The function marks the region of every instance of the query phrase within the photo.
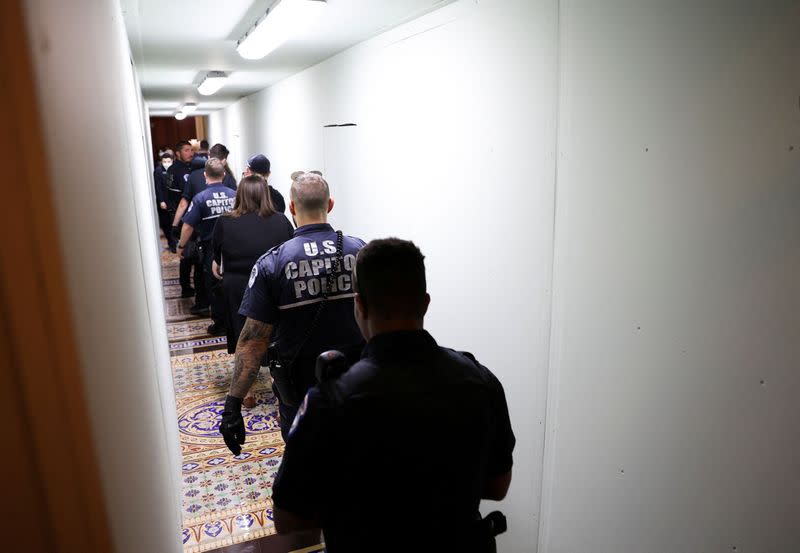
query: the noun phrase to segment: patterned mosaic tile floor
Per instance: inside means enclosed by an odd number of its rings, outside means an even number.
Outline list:
[[[275,534],[272,518],[271,487],[284,450],[276,418],[277,402],[271,391],[267,374],[260,374],[254,386],[257,403],[256,408],[244,410],[247,438],[241,455],[234,457],[227,449],[217,430],[233,367],[233,356],[227,354],[225,337],[212,337],[205,332],[211,320],[193,317],[189,311],[193,300],[180,298],[177,256],[165,251],[162,255],[162,269],[172,366],[182,450],[183,502],[183,524],[182,537],[185,553],[200,553]]]

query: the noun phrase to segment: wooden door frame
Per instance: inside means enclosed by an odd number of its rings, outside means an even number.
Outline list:
[[[74,552],[111,552],[112,546],[95,448],[93,443],[72,316],[52,198],[48,191],[52,189],[48,170],[27,29],[22,0],[4,2],[4,17],[0,19],[0,51],[4,60],[0,67],[0,117],[4,123],[0,138],[0,166],[7,167],[7,207],[0,223],[0,354],[5,385],[0,386],[0,410],[6,438],[3,463],[7,477],[2,510],[9,531],[2,544],[10,551]]]

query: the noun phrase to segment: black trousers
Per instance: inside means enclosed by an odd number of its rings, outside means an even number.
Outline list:
[[[171,249],[176,243],[172,236],[171,229],[172,220],[173,220],[175,212],[174,210],[163,210],[158,205],[157,210],[159,221],[159,225],[167,240],[168,245]]]
[[[226,271],[222,283],[222,293],[224,298],[226,310],[225,328],[227,329],[227,346],[229,355],[235,353],[237,343],[246,318],[238,313],[249,279],[249,273],[234,273]]]
[[[284,375],[272,371],[273,382],[272,386],[273,394],[278,398],[279,422],[281,434],[284,441],[288,441],[288,434],[302,402],[309,388],[315,385],[314,366],[315,360],[304,359],[297,361],[291,369],[286,368]],[[293,396],[291,400],[281,393],[281,390],[287,391],[289,395]],[[291,376],[285,374],[291,372]]]
[[[201,250],[203,284],[202,288],[205,295],[205,299],[211,310],[211,316],[215,324],[222,328],[226,328],[227,314],[227,308],[224,296],[222,290],[222,282],[214,277],[212,270],[213,256],[211,246],[211,241],[200,242]]]
[[[318,354],[298,356],[290,368],[288,364],[290,360],[282,359],[281,364],[281,371],[271,372],[273,379],[273,393],[278,398],[280,419],[279,423],[283,440],[287,441],[289,431],[306,394],[311,387],[317,385],[316,372],[316,365]],[[359,360],[364,346],[364,341],[353,345],[332,347],[344,353],[349,367]],[[291,398],[282,397],[281,390],[285,390]]]
[[[181,257],[179,267],[179,279],[182,291],[192,288],[192,269],[195,292],[195,303],[203,307],[208,306],[208,302],[203,274],[202,262],[191,262]]]
[[[203,307],[207,307],[209,303],[205,291],[205,285],[203,273],[202,254],[200,258],[194,262],[185,259],[181,256],[179,267],[179,280],[182,292],[192,288],[192,271],[194,269],[193,278],[195,293],[195,304]],[[182,229],[183,223],[179,222],[178,228]],[[195,236],[191,236],[190,240],[196,240]]]
[[[192,263],[185,259],[181,258],[179,268],[179,278],[182,291],[184,291],[191,288],[191,271]]]

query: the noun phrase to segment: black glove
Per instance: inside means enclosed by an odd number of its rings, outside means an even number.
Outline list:
[[[171,235],[172,237],[176,242],[180,240],[181,230],[179,226],[172,226],[171,229]]]
[[[219,430],[224,439],[226,445],[233,454],[238,456],[241,452],[241,444],[245,444],[245,430],[243,418],[241,412],[242,399],[227,395],[220,425]]]

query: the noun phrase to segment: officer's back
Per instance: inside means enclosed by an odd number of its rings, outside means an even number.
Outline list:
[[[208,158],[201,156],[195,156],[191,164],[191,171],[183,191],[182,197],[191,202],[196,195],[202,192],[207,188],[208,184],[206,180],[204,172],[206,163]],[[237,185],[234,178],[226,171],[222,181],[222,185],[230,189],[236,191]]]
[[[190,203],[195,196],[203,191],[207,186],[204,174],[205,166],[207,159],[206,157],[195,155],[191,162],[191,171],[185,184],[182,195]]]
[[[234,191],[223,184],[225,174],[223,166],[219,160],[213,158],[202,162],[204,170],[203,182],[206,183],[205,188],[194,195],[187,211],[183,218],[184,223],[190,225],[197,232],[201,243],[206,243],[210,242],[216,221],[220,216],[233,208],[236,195]],[[201,160],[206,158],[195,158]]]
[[[298,225],[293,238],[263,255],[254,265],[239,311],[246,319],[236,347],[236,370],[225,404],[220,425],[220,432],[233,453],[238,456],[245,439],[245,430],[241,412],[242,400],[248,392],[271,340],[277,338],[277,347],[270,349],[270,369],[279,409],[281,432],[285,438],[307,391],[314,383],[314,365],[317,355],[328,349],[359,350],[363,341],[353,314],[353,289],[352,278],[356,254],[365,242],[336,231],[327,222],[327,217],[334,204],[327,181],[318,175],[306,174],[292,182],[290,210]]]
[[[285,532],[285,511],[316,522],[323,528],[329,551],[403,550],[423,551],[443,547],[464,547],[474,523],[481,498],[503,498],[509,482],[514,442],[502,387],[492,373],[467,355],[440,347],[422,327],[422,316],[427,307],[422,256],[412,243],[395,240],[370,242],[359,254],[357,268],[356,320],[369,341],[360,360],[335,382],[323,383],[310,391],[288,439],[285,456],[273,491],[278,529]]]
[[[342,346],[361,343],[359,332],[352,315],[352,301],[353,293],[351,276],[357,252],[365,244],[359,238],[342,235],[341,254],[342,267],[328,285],[328,273],[336,270],[332,267],[337,251],[337,237],[332,227],[326,223],[304,225],[296,230],[294,237],[269,253],[260,262],[267,274],[274,274],[273,281],[280,317],[276,339],[281,357],[286,358],[294,354],[312,367],[318,354],[334,344]],[[307,338],[307,328],[314,320],[325,292],[327,292],[327,302],[317,321],[317,331]],[[248,305],[253,301],[248,297]]]

